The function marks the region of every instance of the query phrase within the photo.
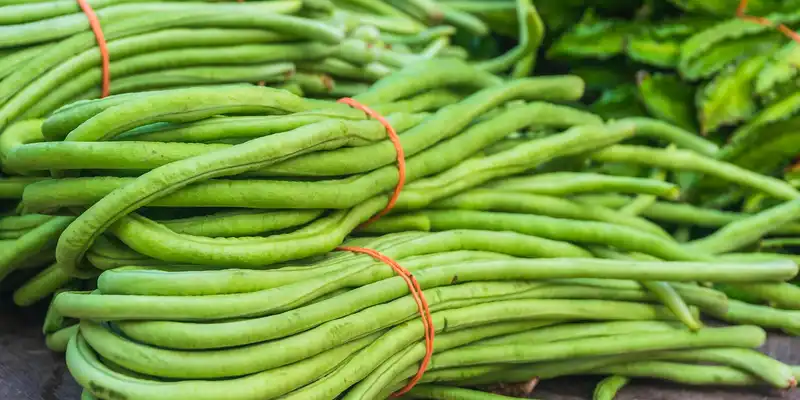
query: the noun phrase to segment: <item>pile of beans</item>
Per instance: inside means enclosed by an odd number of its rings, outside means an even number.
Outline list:
[[[15,304],[25,307],[52,298],[43,326],[48,348],[66,354],[67,366],[88,400],[385,399],[394,394],[411,398],[500,400],[508,397],[481,391],[492,385],[523,384],[515,388],[528,395],[537,380],[576,375],[605,375],[595,392],[596,400],[609,400],[633,378],[654,378],[692,385],[796,387],[800,369],[759,353],[769,330],[800,335],[800,288],[795,287],[800,210],[798,183],[725,159],[726,147],[673,123],[639,115],[608,119],[585,105],[585,81],[576,75],[530,75],[543,34],[542,21],[530,1],[486,3],[469,0],[279,0],[230,3],[94,0],[111,56],[111,96],[102,96],[101,54],[84,14],[74,2],[0,0],[0,290],[12,291]],[[507,52],[481,56],[453,42],[486,36],[491,31],[517,37]],[[714,208],[712,186],[759,200],[740,210]]]

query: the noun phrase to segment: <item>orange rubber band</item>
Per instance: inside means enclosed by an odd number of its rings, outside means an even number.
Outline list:
[[[104,98],[110,96],[110,58],[107,45],[101,25],[100,21],[95,12],[87,0],[76,0],[82,10],[89,20],[90,26],[95,36],[101,54],[102,66],[102,92],[101,97]]]
[[[345,97],[338,100],[337,102],[346,104],[352,107],[360,110],[381,123],[385,128],[390,140],[394,146],[397,155],[398,175],[398,181],[394,191],[386,207],[367,221],[362,226],[368,225],[380,218],[389,212],[395,205],[405,184],[406,176],[406,167],[404,151],[398,135],[387,119],[378,113],[368,107],[349,97]]]
[[[426,351],[417,373],[411,379],[406,386],[393,394],[392,397],[399,397],[411,390],[420,380],[428,366],[433,352],[433,344],[435,333],[435,328],[429,307],[422,290],[418,282],[411,272],[400,265],[394,260],[375,250],[358,247],[340,246],[335,250],[366,254],[389,265],[399,276],[401,276],[408,286],[411,294],[417,304],[420,313],[422,317],[425,339],[425,347]]]
[[[758,24],[764,26],[775,26],[781,33],[798,43],[800,43],[800,35],[784,24],[780,24],[776,25],[768,19],[761,17],[747,15],[746,12],[748,0],[741,0],[736,11],[736,16],[740,19]]]

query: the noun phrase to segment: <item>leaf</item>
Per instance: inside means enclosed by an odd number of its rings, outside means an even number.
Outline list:
[[[775,30],[757,35],[727,40],[707,49],[704,55],[694,58],[691,62],[685,63],[679,62],[678,69],[683,77],[690,80],[708,78],[740,59],[745,55],[758,55],[772,52],[785,42],[785,38]]]
[[[731,160],[737,158],[743,153],[750,150],[753,146],[757,146],[763,138],[764,127],[768,125],[788,120],[800,114],[800,91],[771,105],[760,112],[746,124],[736,130],[731,137],[730,141],[719,153],[718,158],[725,160]]]
[[[649,34],[658,39],[685,39],[692,35],[696,34],[713,26],[720,22],[717,18],[694,16],[682,16],[681,18],[672,20],[666,20],[648,28]]]
[[[669,0],[671,3],[685,11],[700,13],[706,13],[719,16],[733,16],[739,4],[740,0]],[[749,0],[747,10],[749,15],[764,15],[775,12],[795,10],[798,2],[793,0],[787,1],[765,0]]]
[[[682,80],[676,74],[663,74],[659,73],[651,74],[644,72],[640,72],[637,77],[640,99],[649,113],[654,117],[691,131],[697,130],[694,118],[695,112],[692,100],[694,96],[695,89]]]
[[[756,79],[755,92],[766,101],[773,101],[799,89],[796,81],[800,74],[800,45],[796,42],[790,42],[774,54],[761,71]]]
[[[610,90],[605,91],[598,100],[593,103],[589,106],[590,111],[606,119],[617,119],[635,116],[647,116],[646,110],[642,107],[637,98],[637,89],[635,85],[626,85]]]
[[[757,36],[765,32],[775,32],[774,26],[765,26],[748,21],[735,18],[717,24],[694,35],[687,40],[682,47],[679,65],[681,70],[688,69],[691,62],[696,59],[706,56],[709,51],[722,43],[737,39],[742,39],[748,37]],[[789,24],[800,22],[800,12],[796,12],[782,14],[776,13],[765,16],[771,21],[776,24],[780,23]]]
[[[592,58],[604,60],[623,53],[626,36],[636,29],[630,22],[619,20],[603,20],[597,21],[591,13],[587,13],[579,24],[574,25],[572,29],[560,36],[547,52],[548,58]]]
[[[628,37],[625,51],[632,60],[649,65],[665,68],[673,68],[677,66],[680,57],[681,45],[688,37],[713,25],[717,21],[707,18],[686,17],[676,20],[668,20],[648,27],[640,33],[633,34]]]
[[[675,41],[657,40],[653,38],[641,36],[642,37],[632,37],[627,41],[627,45],[625,51],[632,60],[648,65],[665,68],[673,68],[677,66],[680,52],[680,41]]]
[[[737,157],[725,159],[727,161],[757,172],[772,174],[784,166],[800,153],[800,117],[796,117],[763,126],[758,129],[758,145],[750,147],[747,151],[740,153]]]
[[[754,80],[769,56],[762,55],[746,59],[737,65],[732,65],[715,77],[700,90],[697,97],[698,118],[701,128],[701,133],[705,135],[714,132],[722,126],[731,125],[750,118],[757,110],[757,106],[754,94]]]

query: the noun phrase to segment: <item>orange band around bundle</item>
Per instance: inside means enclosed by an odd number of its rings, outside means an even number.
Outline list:
[[[424,331],[425,345],[425,355],[415,376],[402,388],[391,396],[395,397],[399,397],[411,390],[419,381],[427,368],[433,353],[433,344],[435,333],[435,328],[429,306],[424,296],[422,289],[413,274],[394,260],[383,254],[375,250],[360,247],[340,246],[335,250],[355,252],[368,255],[390,266],[406,283],[422,317]]]
[[[404,151],[398,135],[387,119],[378,113],[368,107],[349,97],[338,99],[338,103],[343,103],[360,110],[381,123],[385,127],[388,136],[395,149],[397,157],[398,175],[398,181],[386,207],[367,221],[362,226],[368,225],[377,220],[389,212],[395,205],[405,184],[406,176],[406,167]]]
[[[110,56],[108,50],[107,43],[99,19],[97,15],[87,0],[77,0],[80,7],[89,20],[90,26],[95,36],[101,56],[102,68],[102,91],[101,97],[104,98],[110,95]]]

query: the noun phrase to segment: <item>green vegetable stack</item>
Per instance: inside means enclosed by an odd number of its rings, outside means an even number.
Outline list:
[[[326,52],[307,64],[276,51],[262,51],[305,72],[340,75],[320,68],[346,62],[361,72],[388,65],[386,73],[363,79],[349,92],[314,93],[294,77],[279,79],[299,91],[245,84],[249,79],[159,84],[121,94],[64,97],[40,114],[30,112],[77,79],[75,73],[44,78],[71,61],[40,65],[32,61],[12,74],[28,74],[27,84],[7,76],[0,84],[26,86],[0,112],[8,111],[0,141],[0,196],[8,201],[8,215],[0,219],[0,277],[19,305],[30,305],[55,293],[43,326],[49,348],[66,353],[67,366],[88,399],[349,399],[384,399],[394,394],[409,398],[508,399],[472,388],[501,383],[524,383],[528,390],[539,379],[576,375],[604,375],[593,396],[609,400],[633,378],[654,378],[692,385],[796,387],[799,369],[759,353],[769,330],[800,334],[800,288],[795,286],[800,200],[796,179],[727,158],[731,147],[704,137],[679,121],[624,112],[613,116],[580,105],[586,83],[577,74],[529,76],[542,35],[540,19],[530,2],[432,1],[250,1],[244,4],[134,2],[96,2],[97,11],[149,8],[202,9],[192,30],[214,18],[213,29],[263,35],[240,21],[260,21],[283,36],[281,43],[304,57],[302,46],[318,46]],[[508,52],[478,54],[465,60],[439,38],[479,37],[489,28],[503,32],[509,17],[518,22],[519,43]],[[68,56],[63,43],[80,40],[88,55],[74,66],[99,62],[86,26],[64,23],[64,30],[41,33],[41,43],[67,38],[32,57]],[[356,62],[349,46],[370,29],[349,24],[366,9],[380,41],[406,44],[412,53],[384,49]],[[74,4],[25,3],[28,19],[73,18]],[[121,10],[117,26],[107,12],[106,35],[139,26]],[[714,207],[721,193],[720,187],[747,199],[745,206]],[[586,21],[548,48],[551,55],[564,50]],[[550,1],[541,3],[544,21],[559,21]],[[171,50],[135,47],[139,53],[118,63]],[[251,15],[259,7],[274,10],[268,17]],[[386,54],[409,62],[386,64]],[[709,318],[727,323],[705,325]]]
[[[486,23],[475,15],[428,1],[398,1],[394,6],[377,0],[271,0],[240,2],[170,2],[154,0],[104,0],[90,2],[95,10],[105,38],[113,83],[107,89],[114,94],[166,88],[241,82],[260,82],[283,87],[312,96],[333,97],[352,96],[365,90],[370,83],[406,65],[435,57],[466,58],[470,56],[464,47],[450,44],[458,33],[466,41],[490,33]],[[0,4],[0,130],[15,120],[44,117],[59,107],[80,99],[95,99],[102,94],[101,52],[86,16],[76,1],[54,0],[46,1],[4,0]],[[541,23],[529,0],[519,0],[518,7],[492,14],[515,26],[519,22],[520,28],[509,33],[520,38],[520,47],[498,59],[494,53],[474,59],[484,70],[502,74],[523,60],[517,74],[528,75],[532,66],[533,54],[539,43],[535,33],[541,31]]]
[[[54,267],[41,270],[54,262],[55,241],[70,220],[66,217],[52,218],[15,207],[25,186],[56,173],[41,168],[9,165],[7,157],[15,146],[56,139],[41,135],[42,120],[55,112],[61,115],[75,103],[114,94],[136,95],[146,91],[225,84],[258,84],[276,86],[307,97],[331,99],[360,94],[379,78],[407,66],[438,58],[466,59],[484,73],[471,84],[480,86],[500,80],[489,74],[529,75],[542,34],[541,20],[529,0],[519,0],[513,7],[494,11],[490,16],[426,2],[388,4],[378,1],[279,0],[240,2],[91,1],[103,39],[90,29],[90,19],[77,1],[32,1],[0,0],[0,134],[0,200],[4,209],[0,222],[0,243],[10,251],[0,257],[0,280],[5,288],[16,289],[15,303],[28,306],[59,287],[69,278]],[[157,142],[197,142],[202,144],[173,143],[170,152],[180,158],[213,150],[271,132],[278,132],[327,118],[324,114],[274,121],[262,122],[246,118],[236,121],[245,131],[207,125],[218,133],[201,133],[192,140],[157,131],[135,139]],[[519,26],[505,35],[519,38],[519,43],[507,52],[484,52],[480,57],[451,42],[471,43],[472,39],[489,36],[488,24],[498,25],[497,20]],[[397,104],[398,109],[424,110],[438,108],[465,97],[456,90],[427,92],[412,104]],[[123,153],[128,161],[145,163],[117,176],[133,175],[171,160],[147,164],[149,150],[132,143],[123,148],[110,148],[115,157]],[[303,224],[320,213],[287,214],[272,230]],[[101,242],[97,250],[114,259],[115,243]],[[422,115],[402,116],[401,126],[411,127]]]
[[[344,245],[376,250],[413,272],[431,309],[436,351],[422,380],[464,385],[582,373],[661,377],[688,383],[768,384],[785,389],[794,385],[792,369],[751,349],[764,343],[764,331],[752,325],[723,328],[704,328],[697,312],[732,322],[793,331],[798,328],[793,309],[795,263],[779,255],[755,253],[764,259],[743,264],[735,253],[782,227],[784,233],[800,213],[797,191],[787,183],[709,157],[715,146],[682,129],[642,117],[605,123],[599,116],[554,103],[572,101],[582,96],[581,80],[567,75],[502,81],[475,67],[453,60],[418,64],[383,79],[355,99],[385,115],[398,134],[405,154],[405,183],[391,214],[359,229],[360,225],[385,207],[398,182],[397,155],[381,123],[346,105],[302,98],[285,91],[259,87],[229,86],[157,91],[77,103],[54,114],[41,124],[42,142],[17,145],[6,154],[6,167],[25,173],[50,170],[54,176],[25,186],[19,208],[25,213],[68,214],[58,241],[52,276],[86,278],[99,275],[96,288],[86,292],[67,291],[56,296],[44,327],[51,348],[66,349],[70,370],[91,395],[98,397],[157,398],[298,398],[382,398],[406,384],[425,355],[422,320],[405,283],[388,266],[366,255],[334,250],[351,232],[364,238],[349,239]],[[728,216],[722,230],[683,245],[652,222],[612,203],[622,194],[675,200],[678,187],[662,180],[567,170],[577,157],[592,165],[637,164],[705,173],[786,202],[758,214]],[[724,293],[692,282],[713,282],[755,294],[777,294],[776,308],[727,299]],[[456,88],[465,97],[435,108],[420,99]],[[654,144],[672,142],[677,150],[620,143],[632,140]],[[676,204],[691,213],[716,215],[711,210]],[[641,213],[672,203],[646,202]],[[622,198],[625,208],[640,201]],[[185,218],[164,218],[180,212]]]

